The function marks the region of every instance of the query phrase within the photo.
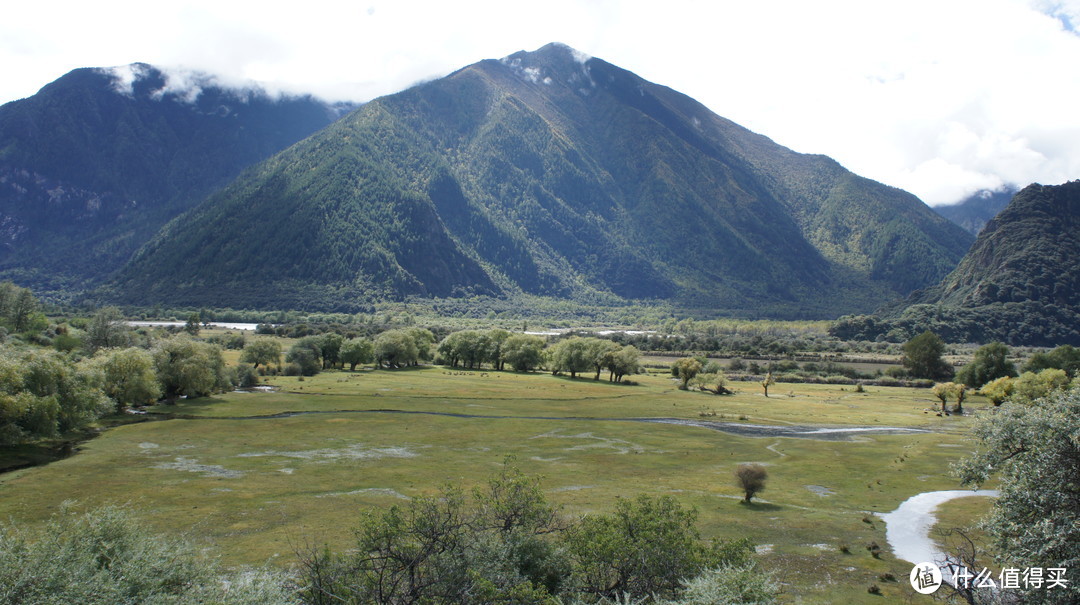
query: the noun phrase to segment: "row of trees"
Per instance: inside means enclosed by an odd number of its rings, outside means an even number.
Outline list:
[[[457,331],[449,334],[435,347],[435,337],[429,330],[415,327],[401,330],[387,330],[377,335],[374,340],[362,337],[347,339],[336,333],[307,336],[296,342],[285,355],[286,373],[312,375],[323,369],[349,367],[354,371],[357,365],[375,362],[379,367],[398,368],[433,361],[456,368],[479,369],[486,365],[496,371],[508,368],[525,373],[544,367],[556,375],[564,373],[576,378],[579,373],[591,372],[597,381],[605,370],[609,381],[621,382],[625,376],[641,372],[640,353],[635,347],[593,337],[572,337],[548,346],[544,338],[533,335],[511,333],[502,329]],[[258,366],[280,365],[282,352],[277,340],[260,336],[246,343],[240,361]]]

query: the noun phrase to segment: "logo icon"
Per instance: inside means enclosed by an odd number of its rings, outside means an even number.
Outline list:
[[[943,582],[940,569],[932,563],[923,562],[915,565],[910,574],[909,579],[912,586],[918,593],[927,595],[936,592]]]

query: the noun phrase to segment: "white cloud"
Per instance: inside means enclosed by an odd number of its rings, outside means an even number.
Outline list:
[[[135,62],[216,73],[222,83],[240,85],[254,78],[271,91],[314,92],[330,99],[368,100],[485,58],[495,58],[558,41],[691,95],[718,113],[801,152],[828,154],[859,174],[910,190],[931,203],[945,203],[982,188],[992,188],[1004,182],[1059,182],[1080,176],[1080,118],[1074,104],[1080,93],[1080,0],[845,0],[749,2],[672,0],[659,5],[642,1],[551,1],[542,7],[491,1],[440,2],[315,0],[283,8],[249,0],[154,3],[106,0],[101,2],[18,3],[6,9],[0,28],[0,64],[5,65],[0,101],[26,96],[74,67],[119,65]]]

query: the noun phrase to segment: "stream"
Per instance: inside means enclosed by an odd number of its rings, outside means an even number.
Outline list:
[[[944,560],[945,556],[930,536],[930,531],[936,521],[935,511],[940,505],[953,499],[974,496],[996,497],[1000,493],[996,490],[948,490],[921,493],[907,499],[893,512],[881,515],[886,525],[886,538],[896,557],[915,564],[923,562],[935,562]]]

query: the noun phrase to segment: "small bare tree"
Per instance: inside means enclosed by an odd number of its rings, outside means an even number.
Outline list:
[[[743,490],[744,494],[743,502],[749,504],[754,496],[765,489],[765,483],[768,476],[764,466],[754,463],[749,464],[740,464],[735,472],[738,486]]]

